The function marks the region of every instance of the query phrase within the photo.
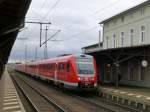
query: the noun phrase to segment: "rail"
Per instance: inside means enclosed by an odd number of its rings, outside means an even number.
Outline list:
[[[28,100],[32,105],[36,112],[45,112],[43,111],[48,112],[46,111],[55,112],[67,112],[67,111],[57,104],[42,93],[42,91],[39,91],[34,88],[29,84],[19,77],[12,75],[11,76],[12,78],[17,85],[26,97]],[[40,103],[38,102],[39,100],[40,102]]]

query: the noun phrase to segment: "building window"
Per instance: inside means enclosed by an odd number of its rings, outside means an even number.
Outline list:
[[[141,16],[143,16],[145,11],[145,9],[143,8],[141,8]]]
[[[145,39],[145,26],[141,26],[141,43],[144,43]]]
[[[116,36],[117,35],[113,34],[112,41],[112,47],[115,48],[116,46]]]
[[[134,13],[132,11],[131,16],[132,19],[134,17]]]
[[[121,41],[120,44],[121,42],[121,47],[125,46],[124,45],[124,32],[121,32],[120,37]]]
[[[130,44],[132,47],[133,43],[134,31],[132,28],[129,33],[129,38]]]
[[[106,25],[109,29],[109,23],[108,23]]]
[[[115,19],[113,22],[114,26],[115,25],[117,24],[117,20]]]
[[[122,16],[121,19],[122,22],[124,22],[124,16]]]
[[[108,48],[109,41],[109,37],[107,35],[106,40],[106,47]]]

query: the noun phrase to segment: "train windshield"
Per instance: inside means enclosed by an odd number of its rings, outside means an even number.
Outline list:
[[[85,75],[85,74],[89,75],[93,75],[94,73],[93,59],[89,58],[90,59],[84,58],[82,59],[77,59],[77,62],[76,62],[78,74],[80,74]]]

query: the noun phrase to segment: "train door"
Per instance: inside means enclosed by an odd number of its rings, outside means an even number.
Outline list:
[[[58,69],[58,63],[55,64],[55,69],[54,78],[55,84],[57,81]]]

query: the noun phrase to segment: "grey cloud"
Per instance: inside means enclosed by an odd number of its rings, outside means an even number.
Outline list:
[[[49,41],[48,44],[48,51],[49,57],[54,57],[58,55],[58,54],[71,53],[81,53],[81,47],[93,44],[98,42],[98,32],[101,28],[97,25],[100,21],[124,10],[137,4],[145,0],[90,0],[60,0],[60,2],[52,11],[51,8],[53,5],[57,0],[33,0],[29,11],[26,18],[27,20],[31,21],[52,22],[52,26],[51,24],[49,28],[52,29],[60,29],[61,31],[55,38],[55,39],[60,40],[65,40],[63,41],[57,42],[53,42]],[[23,60],[25,48],[25,43],[28,47],[28,58],[33,59],[35,51],[35,47],[38,46],[38,56],[39,58],[43,58],[43,51],[44,45],[41,49],[39,46],[39,25],[36,25],[26,24],[27,29],[22,32],[18,35],[18,38],[22,38],[26,37],[29,38],[26,42],[24,41],[17,40],[12,51],[10,59],[17,58],[21,59],[21,56]],[[48,37],[49,37],[55,33],[57,31],[49,31],[48,33]],[[44,41],[44,37],[45,35],[44,30],[43,30],[42,41]],[[42,3],[45,1],[45,4]],[[45,26],[42,28],[45,29]]]

